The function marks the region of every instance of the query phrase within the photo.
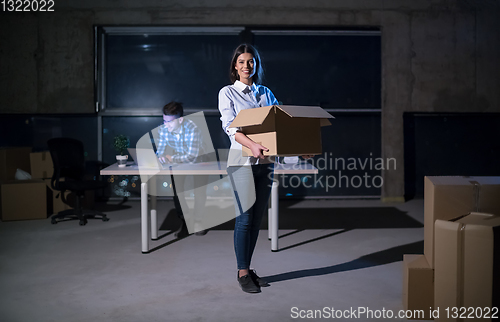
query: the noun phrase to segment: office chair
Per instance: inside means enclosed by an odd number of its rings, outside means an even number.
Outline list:
[[[83,143],[77,140],[69,138],[54,138],[47,141],[50,153],[53,161],[54,171],[51,181],[51,185],[54,190],[60,191],[61,198],[66,204],[65,191],[69,191],[76,194],[76,203],[74,209],[63,210],[51,217],[51,223],[56,224],[59,219],[69,218],[72,219],[79,219],[79,225],[86,225],[88,218],[97,219],[102,219],[103,222],[109,220],[106,215],[99,212],[85,209],[82,208],[82,201],[86,190],[95,190],[103,188],[108,184],[106,182],[84,179],[85,173],[85,165],[84,148]]]

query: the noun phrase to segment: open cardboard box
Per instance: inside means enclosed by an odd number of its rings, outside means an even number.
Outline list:
[[[322,153],[321,134],[321,127],[331,125],[328,119],[334,117],[320,107],[310,106],[273,105],[264,107],[248,109],[240,111],[229,127],[234,128],[240,128],[242,132],[255,142],[259,143],[269,149],[264,155],[269,156],[283,156],[314,155]],[[242,151],[243,156],[252,156],[251,150],[243,146]]]
[[[30,155],[32,148],[30,147],[0,147],[0,180],[4,181],[11,180],[15,179],[16,170],[19,169],[29,173],[30,171]]]

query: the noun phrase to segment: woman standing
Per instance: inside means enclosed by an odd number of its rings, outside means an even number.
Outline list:
[[[259,54],[253,46],[246,44],[242,44],[235,49],[230,66],[230,78],[233,83],[221,89],[219,93],[219,109],[221,114],[222,128],[229,137],[231,144],[228,160],[228,173],[234,193],[236,212],[236,220],[234,234],[234,245],[237,262],[239,284],[243,291],[250,293],[259,293],[261,286],[270,286],[264,280],[257,276],[254,270],[250,270],[250,263],[257,240],[261,221],[267,206],[273,178],[274,158],[264,156],[262,151],[268,151],[267,148],[253,141],[236,128],[228,128],[240,110],[279,104],[271,91],[266,87],[258,84],[264,75]],[[250,149],[252,156],[242,157],[242,145]]]

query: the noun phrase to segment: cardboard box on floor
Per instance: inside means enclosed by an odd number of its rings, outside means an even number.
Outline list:
[[[2,147],[0,150],[0,181],[14,180],[16,171],[18,168],[26,172],[30,173],[30,155],[32,148],[30,147]]]
[[[446,318],[446,308],[482,308],[482,313],[486,313],[484,308],[500,307],[500,216],[482,213],[473,213],[453,221],[437,220],[435,224],[435,307],[440,309],[440,321],[457,321],[460,319]],[[484,318],[480,321],[492,321]],[[469,316],[470,310],[464,315]]]
[[[230,128],[239,127],[244,134],[254,141],[268,148],[269,152],[264,152],[264,155],[271,156],[280,156],[313,155],[322,153],[321,134],[321,127],[331,125],[327,118],[335,118],[320,107],[310,106],[273,105],[264,107],[242,110],[231,123]],[[242,151],[243,156],[252,156],[251,150],[243,146]]]
[[[51,202],[49,204],[49,214],[56,214],[61,211],[74,208],[76,204],[76,194],[72,193],[68,191],[65,191],[64,196],[66,202],[63,200],[61,191],[53,190],[51,186],[51,179],[45,179],[43,180],[48,188],[48,196]],[[88,209],[93,209],[95,204],[95,190],[87,190],[85,194],[82,205],[83,208]]]
[[[403,257],[403,308],[406,310],[411,310],[415,313],[418,309],[420,316],[415,316],[411,319],[422,320],[431,320],[430,312],[433,308],[434,302],[434,270],[429,265],[424,255],[413,255],[405,254]]]
[[[42,180],[12,180],[2,182],[0,186],[1,201],[0,210],[0,216],[3,221],[23,220],[34,219],[47,219],[47,188],[45,184]]]
[[[424,178],[425,189],[424,192],[424,253],[430,266],[434,269],[434,224],[437,219],[449,220],[471,212],[479,212],[496,213],[500,214],[500,177],[475,177],[453,176],[433,176]]]
[[[39,152],[30,153],[30,159],[31,175],[33,179],[40,179],[51,178],[53,173],[53,165],[50,153],[49,151],[45,151]]]

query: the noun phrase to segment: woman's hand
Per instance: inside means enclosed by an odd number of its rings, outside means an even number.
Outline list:
[[[313,155],[302,155],[300,156],[304,159],[309,159],[315,156]]]
[[[253,142],[253,144],[251,144],[250,149],[252,153],[255,158],[263,159],[267,157],[263,155],[263,151],[268,151],[270,150],[260,144]]]
[[[239,143],[245,146],[251,150],[252,154],[255,158],[263,159],[267,157],[263,155],[262,151],[270,151],[267,148],[253,141],[244,134],[241,132],[236,132],[235,135],[235,140]]]

